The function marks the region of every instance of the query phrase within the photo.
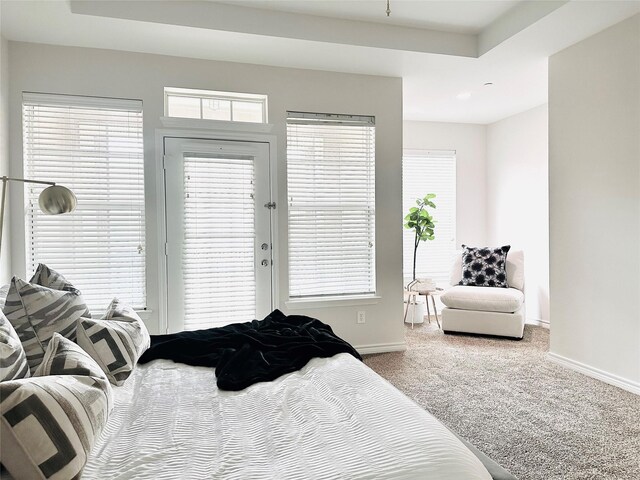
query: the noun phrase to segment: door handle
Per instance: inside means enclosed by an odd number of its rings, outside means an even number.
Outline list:
[[[263,259],[261,263],[261,265],[266,267],[267,266],[269,265],[269,261],[267,259]]]

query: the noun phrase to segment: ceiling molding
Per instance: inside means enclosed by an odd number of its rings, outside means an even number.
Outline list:
[[[538,1],[522,2],[495,20],[482,31],[478,37],[478,57],[483,55],[506,40],[510,38],[566,4],[570,0],[549,0],[545,1]]]
[[[2,36],[8,38],[12,61],[18,61],[20,49],[29,47],[18,42],[111,50],[115,56],[119,51],[174,56],[186,59],[196,59],[403,78],[403,117],[410,120],[488,124],[547,102],[547,60],[549,56],[610,26],[640,12],[640,1],[595,1],[542,2],[534,0],[524,7],[519,2],[486,26],[476,38],[487,51],[480,56],[455,54],[429,54],[414,48],[408,52],[402,42],[407,42],[413,37],[400,35],[401,43],[381,42],[371,47],[357,28],[362,28],[366,34],[375,36],[376,26],[388,29],[389,25],[373,25],[369,22],[335,19],[307,14],[275,15],[272,22],[264,9],[251,8],[249,27],[239,28],[247,20],[246,8],[227,10],[215,9],[187,10],[183,18],[174,6],[185,2],[153,0],[142,2],[109,2],[112,6],[93,1],[72,4],[74,9],[95,13],[72,13],[69,0],[0,0]],[[320,22],[321,27],[309,28],[314,37],[323,37],[321,41],[287,37],[300,18],[306,22]],[[340,23],[342,27],[339,41],[329,41],[327,32]],[[215,16],[227,29],[213,29]],[[302,22],[296,28],[301,37],[307,24]],[[278,30],[274,35],[242,32],[267,32]],[[434,42],[421,50],[434,49]],[[203,81],[203,88],[216,88]],[[443,39],[442,32],[435,32],[436,38]],[[442,0],[433,0],[433,5],[440,5]],[[349,36],[359,37],[348,43]],[[193,69],[198,62],[188,62]],[[218,2],[206,2],[221,7]]]
[[[70,0],[71,13],[77,14],[189,27],[211,30],[339,44],[466,57],[477,57],[478,35],[433,30],[317,16],[210,2],[190,1],[159,1],[152,6],[146,1],[101,0],[89,1]]]

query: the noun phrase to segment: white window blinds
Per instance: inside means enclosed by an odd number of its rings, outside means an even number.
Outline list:
[[[448,281],[452,255],[456,248],[456,162],[455,151],[424,151],[405,151],[403,158],[403,216],[414,206],[417,198],[422,198],[428,193],[436,194],[434,201],[437,209],[429,209],[436,221],[435,240],[419,242],[416,266],[416,278],[431,278],[440,284]],[[405,280],[411,280],[413,266],[414,230],[403,229],[403,254],[404,262],[403,269]]]
[[[374,117],[312,114],[288,112],[287,133],[288,222],[289,234],[289,296],[293,298],[310,296],[368,294],[375,292],[375,131]]]
[[[254,160],[250,158],[218,158],[207,156],[184,156],[184,239],[182,255],[184,286],[184,328],[189,331],[236,322],[243,322],[256,317],[256,300],[255,257],[254,246],[256,234],[254,225],[255,209]]]
[[[26,183],[27,271],[33,272],[38,263],[45,263],[61,273],[81,291],[90,309],[95,312],[104,311],[112,298],[116,297],[138,309],[146,306],[145,271],[145,217],[144,198],[142,101],[23,93],[23,137],[25,178],[52,181],[68,187],[76,194],[78,202],[75,212],[63,215],[46,215],[38,208],[38,197],[43,187]]]

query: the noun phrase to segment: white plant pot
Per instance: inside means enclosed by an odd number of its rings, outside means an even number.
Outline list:
[[[426,306],[424,301],[419,301],[415,305],[411,302],[408,306],[408,309],[405,321],[407,323],[412,323],[412,318],[414,324],[420,324],[424,322],[424,318],[426,314]],[[407,307],[406,302],[405,303],[405,307]]]

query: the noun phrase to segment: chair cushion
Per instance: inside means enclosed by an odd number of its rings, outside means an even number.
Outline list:
[[[450,308],[468,310],[509,313],[517,311],[522,305],[524,301],[524,295],[520,290],[513,288],[485,287],[463,286],[453,286],[439,296],[443,304]]]
[[[523,291],[524,289],[524,254],[522,250],[508,250],[506,268],[508,286]],[[458,285],[462,279],[462,250],[457,250],[452,258],[452,268],[450,272],[450,285]]]

